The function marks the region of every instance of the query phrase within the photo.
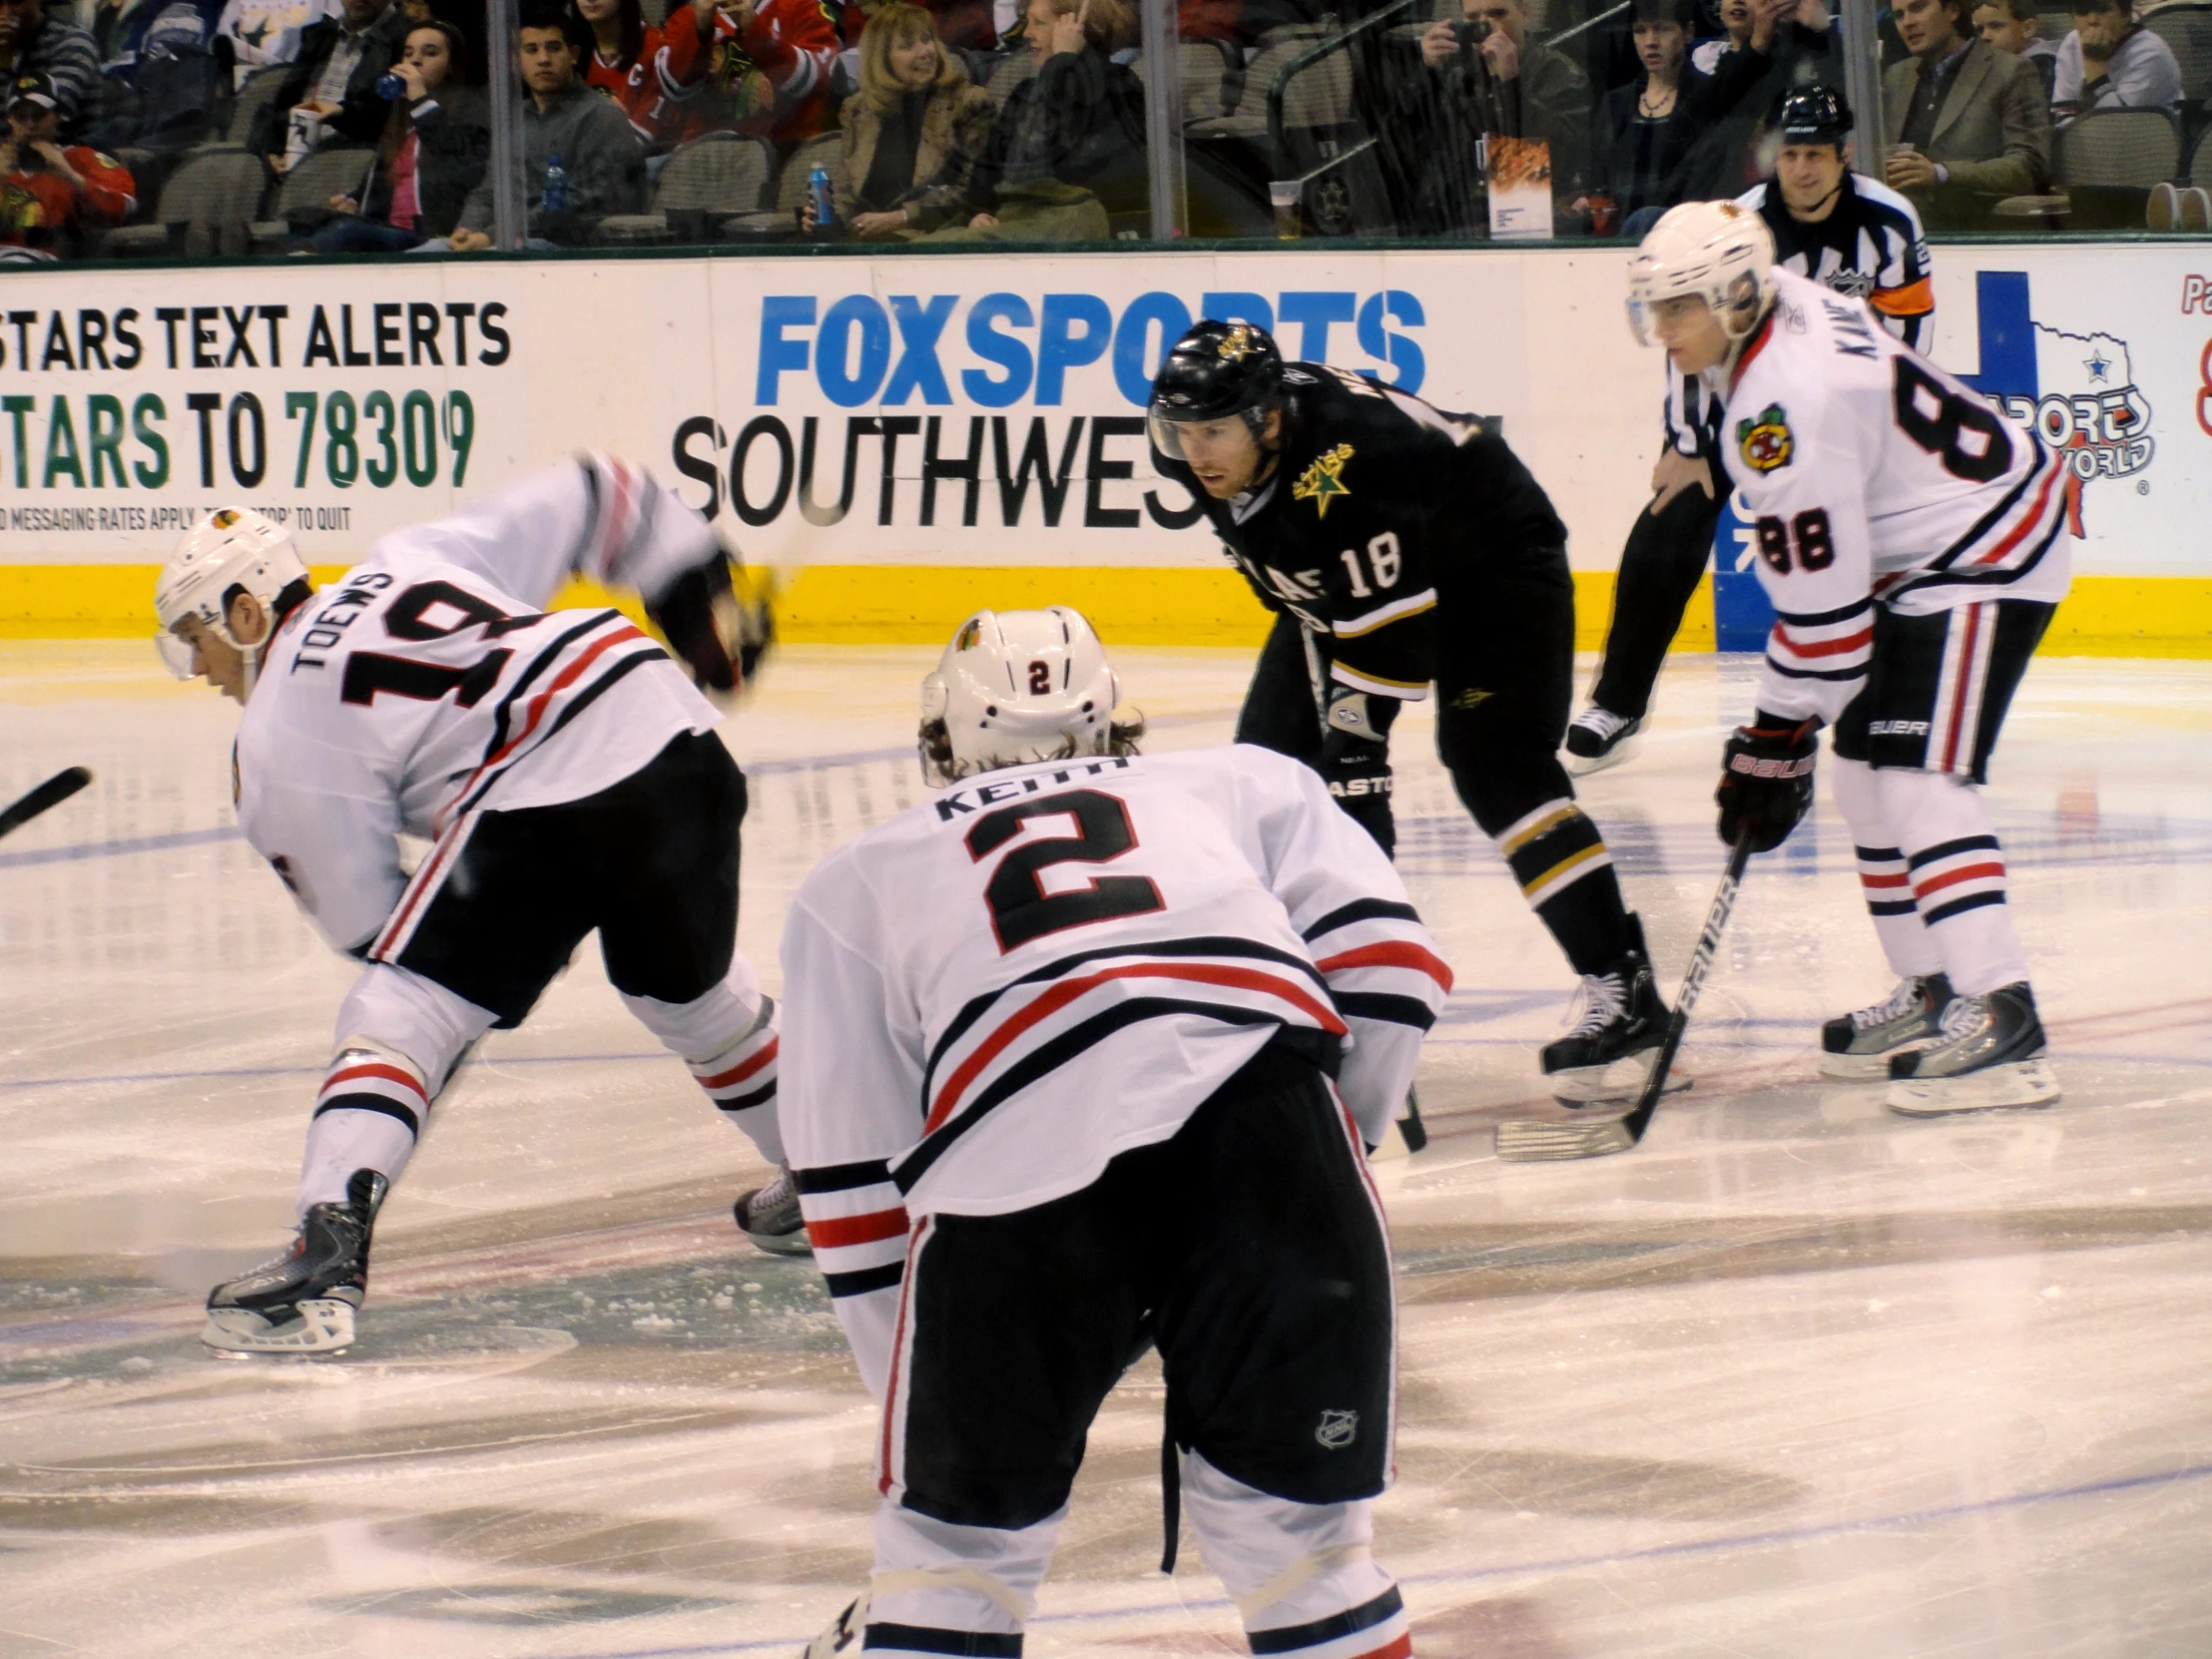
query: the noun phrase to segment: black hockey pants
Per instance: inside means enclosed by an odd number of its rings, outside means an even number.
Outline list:
[[[1694,484],[1678,493],[1660,513],[1640,512],[1629,534],[1621,558],[1603,659],[1591,699],[1596,706],[1625,719],[1643,718],[1665,655],[1711,553],[1726,481],[1719,478],[1713,498]]]

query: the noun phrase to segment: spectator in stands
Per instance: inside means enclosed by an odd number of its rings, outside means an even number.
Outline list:
[[[122,222],[135,205],[135,185],[130,173],[111,157],[82,146],[63,148],[59,143],[59,99],[50,76],[32,71],[16,78],[7,112],[7,134],[0,146],[0,244],[46,250],[58,258],[81,253],[83,229]]]
[[[1681,168],[1680,201],[1738,196],[1767,175],[1767,159],[1762,152],[1765,120],[1793,87],[1837,75],[1828,63],[1834,36],[1833,20],[1822,0],[1748,0],[1749,22],[1741,38],[1731,32],[1723,49],[1708,52],[1710,41],[1692,50],[1692,64],[1708,73],[1710,83],[1704,94],[1706,120]],[[1736,4],[1730,0],[1723,17],[1734,27]]]
[[[1473,138],[1492,133],[1547,142],[1554,193],[1578,192],[1587,180],[1592,109],[1590,88],[1584,73],[1566,55],[1530,39],[1527,0],[1461,0],[1463,18],[1436,22],[1420,37],[1422,63],[1441,80],[1440,104],[1444,114],[1444,155],[1471,167]]]
[[[2033,0],[1981,0],[1971,15],[1977,36],[1994,51],[2010,53],[2031,63],[2042,79],[2046,100],[2050,97],[2055,79],[2057,45],[2039,37],[2039,15]]]
[[[1606,94],[1596,114],[1592,189],[1610,195],[1627,235],[1640,236],[1657,213],[1676,203],[1680,167],[1697,133],[1698,94],[1711,80],[1687,63],[1696,0],[1634,0],[1632,38],[1643,73],[1641,80]]]
[[[407,251],[433,240],[443,243],[457,225],[468,196],[484,178],[489,156],[488,104],[481,89],[471,84],[465,39],[454,25],[435,22],[411,26],[393,74],[405,84],[379,140],[366,199],[343,195],[330,199],[336,217],[314,236],[315,250],[324,253],[385,253]]]
[[[527,0],[519,22],[517,56],[525,91],[522,118],[528,242],[544,247],[587,241],[591,228],[605,216],[641,212],[645,197],[645,151],[619,105],[583,84],[577,73],[580,49],[568,30],[572,14],[564,0]],[[491,247],[492,183],[487,176],[470,193],[447,245],[456,253]]]
[[[711,90],[702,114],[706,124],[768,138],[787,149],[829,130],[833,116],[830,99],[840,41],[820,0],[719,0],[708,75]]]
[[[916,235],[927,211],[922,202],[932,190],[946,202],[961,200],[966,174],[987,149],[994,111],[988,94],[971,82],[959,58],[944,47],[930,14],[917,5],[893,2],[876,11],[861,35],[858,91],[843,107],[843,163],[834,201],[838,216],[862,239]],[[802,208],[802,227],[813,230],[812,198]]]
[[[302,35],[299,54],[275,98],[256,113],[247,146],[269,159],[273,171],[283,172],[333,138],[364,145],[374,143],[388,119],[389,107],[375,89],[398,55],[408,27],[406,15],[392,0],[342,0],[340,13],[309,26]]]
[[[218,51],[230,54],[235,85],[241,85],[260,69],[289,65],[297,60],[305,30],[339,13],[339,0],[228,0],[217,24]]]
[[[713,0],[695,0],[675,6],[661,27],[646,24],[640,0],[577,0],[578,9],[593,38],[593,51],[585,73],[586,83],[604,92],[622,106],[643,143],[653,150],[666,150],[703,129],[699,95],[706,80],[718,14]]]
[[[99,54],[91,33],[70,20],[64,10],[46,11],[41,0],[0,0],[0,64],[12,76],[40,74],[49,80],[57,117],[56,142],[73,143],[98,112]]]
[[[1994,203],[2006,197],[2039,193],[2049,178],[2050,128],[2040,78],[2029,64],[1963,33],[1971,0],[1901,0],[1897,14],[1901,34],[1913,57],[1885,71],[1886,182],[1909,197],[1931,229],[1985,226]]]
[[[991,129],[987,147],[962,179],[951,177],[952,163],[912,206],[914,218],[938,240],[1103,241],[1113,235],[1112,216],[1143,214],[1149,200],[1144,133],[1144,86],[1111,54],[1135,33],[1132,18],[1118,0],[1029,0],[1023,33],[1040,67],[1012,92]]]
[[[2070,0],[2075,28],[2058,47],[2051,101],[2053,118],[2062,123],[2093,109],[2170,108],[2182,102],[2183,87],[2178,63],[2166,41],[2134,20],[2128,0]]]
[[[100,95],[97,115],[88,117],[85,141],[96,149],[115,150],[126,146],[168,152],[201,139],[218,92],[219,67],[213,44],[222,0],[101,0],[92,14],[91,31],[100,56]]]

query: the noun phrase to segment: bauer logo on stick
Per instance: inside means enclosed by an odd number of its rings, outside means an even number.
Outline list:
[[[1758,416],[1738,422],[1737,432],[1740,448],[1746,464],[1763,475],[1790,463],[1794,452],[1794,440],[1784,411],[1779,404],[1769,404]]]
[[[1330,504],[1335,498],[1352,494],[1342,478],[1343,469],[1355,453],[1353,445],[1343,442],[1316,459],[1293,486],[1294,500],[1314,500],[1318,517],[1325,518]]]

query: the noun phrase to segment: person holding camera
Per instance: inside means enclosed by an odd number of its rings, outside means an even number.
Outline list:
[[[1588,77],[1567,56],[1531,38],[1528,0],[1461,0],[1462,18],[1436,22],[1419,38],[1420,57],[1431,78],[1441,130],[1434,154],[1444,159],[1428,195],[1448,220],[1461,227],[1472,221],[1471,187],[1476,177],[1475,143],[1491,134],[1544,141],[1548,145],[1553,192],[1571,195],[1582,190],[1588,169],[1592,100]]]

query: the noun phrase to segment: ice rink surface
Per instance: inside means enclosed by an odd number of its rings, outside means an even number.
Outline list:
[[[1890,989],[1833,809],[1753,866],[1686,1050],[1697,1079],[1631,1155],[1571,1166],[1499,1165],[1490,1126],[1543,1108],[1534,1049],[1558,1027],[1571,976],[1435,766],[1424,717],[1398,728],[1400,866],[1459,978],[1421,1072],[1430,1149],[1381,1166],[1401,1276],[1403,1411],[1396,1486],[1380,1502],[1378,1555],[1403,1579],[1420,1655],[1472,1659],[1942,1659],[2212,1654],[2212,665],[2038,661],[1999,748],[1991,796],[2066,1099],[2052,1111],[1916,1123],[1886,1113],[1879,1088],[1815,1082],[1816,1022]],[[812,1265],[756,1255],[731,1228],[729,1198],[763,1176],[747,1148],[613,998],[589,946],[522,1031],[495,1035],[448,1095],[380,1226],[361,1342],[335,1361],[214,1361],[196,1342],[205,1287],[281,1243],[303,1125],[348,967],[321,949],[232,827],[228,703],[167,681],[142,646],[0,645],[0,800],[79,762],[96,787],[0,844],[0,1655],[570,1659],[794,1652],[861,1584],[868,1560],[868,1407]],[[915,684],[930,651],[789,650],[725,733],[752,778],[741,938],[771,982],[785,899],[821,852],[925,796],[911,754]],[[1148,1362],[1104,1410],[1028,1653],[1047,1656],[1241,1653],[1234,1612],[1193,1549],[1160,1576],[1158,1373]],[[1669,999],[1723,861],[1709,806],[1721,727],[1749,713],[1750,659],[1674,660],[1640,754],[1583,789],[1648,930]],[[1226,741],[1247,658],[1128,650],[1116,659],[1162,750]]]

